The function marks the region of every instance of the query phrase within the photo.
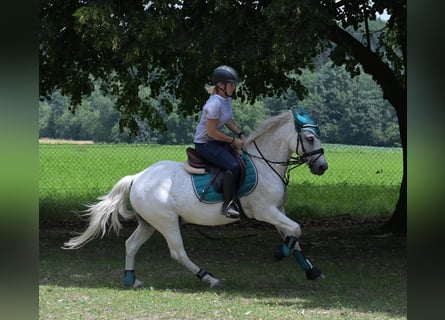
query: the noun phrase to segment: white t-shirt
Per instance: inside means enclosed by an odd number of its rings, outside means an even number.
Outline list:
[[[224,126],[233,116],[232,101],[232,97],[224,98],[217,94],[212,94],[209,98],[203,107],[201,118],[196,130],[194,139],[194,143],[205,143],[212,138],[208,137],[206,126],[207,119],[218,119],[217,129],[221,130]]]

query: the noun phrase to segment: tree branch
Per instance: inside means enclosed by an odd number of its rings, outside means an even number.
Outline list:
[[[362,65],[365,72],[371,75],[376,82],[382,87],[384,94],[384,98],[388,100],[398,112],[401,109],[406,109],[407,104],[406,95],[406,87],[399,83],[392,69],[385,63],[381,59],[376,53],[367,48],[349,33],[337,25],[331,27],[330,40],[343,48],[347,48],[349,54],[355,57],[358,62]]]

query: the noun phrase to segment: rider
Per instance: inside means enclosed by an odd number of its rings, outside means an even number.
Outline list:
[[[199,155],[211,163],[221,168],[225,169],[223,184],[223,191],[224,201],[222,207],[222,213],[230,218],[239,218],[239,211],[235,201],[236,185],[241,169],[241,165],[230,151],[231,146],[242,148],[244,144],[244,134],[238,127],[233,119],[232,98],[236,85],[239,81],[238,73],[231,66],[223,65],[216,68],[212,74],[212,79],[213,85],[206,84],[205,88],[210,95],[202,110],[200,121],[197,127],[194,139],[195,149]],[[237,136],[233,137],[225,134],[220,130],[225,126]]]

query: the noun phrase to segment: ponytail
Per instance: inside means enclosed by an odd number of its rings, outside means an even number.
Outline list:
[[[209,95],[212,95],[216,93],[216,85],[213,85],[205,84],[204,89],[205,87],[205,89]]]

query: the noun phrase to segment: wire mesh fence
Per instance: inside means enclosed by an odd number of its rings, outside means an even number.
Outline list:
[[[403,170],[402,149],[328,144],[324,145],[325,155],[329,168],[323,176],[314,176],[304,166],[292,171],[286,199],[286,211],[305,215],[339,215],[360,213],[361,214],[387,214],[391,213],[397,201]],[[186,161],[185,145],[121,144],[59,143],[55,144],[46,142],[39,145],[39,195],[41,212],[60,210],[60,202],[72,207],[83,202],[90,202],[109,191],[119,179],[127,175],[132,175],[161,160]]]

